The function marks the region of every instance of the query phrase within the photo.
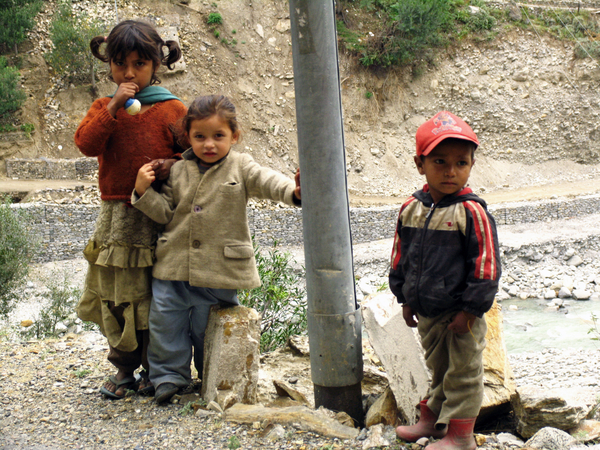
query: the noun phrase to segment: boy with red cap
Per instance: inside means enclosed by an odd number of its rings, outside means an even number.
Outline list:
[[[404,441],[415,441],[422,437],[433,437],[440,440],[427,446],[426,450],[474,450],[476,446],[472,431],[483,400],[483,366],[482,353],[485,347],[486,322],[483,316],[492,306],[501,272],[497,234],[494,219],[487,211],[485,203],[466,186],[474,160],[474,153],[479,143],[476,134],[463,120],[444,110],[419,127],[416,134],[417,153],[414,159],[419,173],[426,176],[427,184],[409,198],[401,207],[394,241],[389,279],[390,288],[403,308],[403,317],[408,327],[417,327],[425,352],[426,364],[433,374],[427,397],[420,402],[420,419],[416,425],[398,427],[395,432]]]

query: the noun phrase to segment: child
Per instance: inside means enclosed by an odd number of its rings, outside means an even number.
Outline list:
[[[150,311],[150,341],[148,355],[151,368],[150,378],[156,388],[155,401],[159,403],[166,402],[182,388],[190,385],[192,350],[194,346],[194,364],[200,375],[203,368],[204,334],[211,304],[238,304],[237,289],[251,289],[260,285],[246,212],[247,199],[251,197],[267,199],[300,205],[299,171],[295,182],[273,170],[259,166],[248,154],[231,151],[231,146],[239,140],[240,134],[235,108],[228,98],[220,95],[213,95],[196,98],[180,124],[183,142],[192,146],[182,154],[183,160],[173,165],[170,176],[159,193],[150,187],[155,178],[155,170],[151,164],[146,164],[139,170],[131,203],[156,222],[167,225],[157,244],[156,262],[153,268],[153,300]]]
[[[102,387],[100,392],[109,398],[118,399],[125,397],[127,388],[151,393],[153,389],[149,382],[147,370],[148,316],[151,298],[151,269],[159,226],[138,210],[132,208],[129,202],[139,167],[150,162],[162,178],[168,176],[170,166],[175,162],[174,156],[179,151],[170,126],[186,114],[186,106],[166,89],[153,85],[160,82],[156,73],[162,63],[170,68],[182,55],[176,41],[163,41],[152,26],[143,22],[127,20],[118,24],[107,37],[95,37],[90,43],[92,54],[110,65],[110,77],[118,86],[114,96],[96,99],[75,133],[75,143],[84,155],[98,157],[99,167],[99,186],[102,202],[94,233],[83,252],[89,263],[84,292],[76,310],[81,319],[97,323],[109,342],[108,359],[118,370]],[[124,103],[133,96],[141,102],[140,114],[130,115],[124,110]],[[141,364],[145,370],[140,373],[142,379],[138,387],[133,373]],[[168,55],[163,57],[163,46],[168,48]],[[100,46],[105,43],[104,53],[100,53]]]
[[[498,242],[494,219],[486,210],[486,204],[466,186],[474,160],[474,153],[479,143],[475,134],[465,122],[447,111],[441,111],[418,128],[416,135],[417,154],[414,159],[419,173],[426,176],[427,184],[414,194],[401,206],[394,242],[389,280],[391,290],[403,306],[403,317],[408,327],[417,327],[425,350],[426,363],[433,376],[426,399],[420,402],[420,419],[416,425],[397,427],[396,434],[405,441],[415,441],[422,437],[444,438],[428,446],[426,450],[472,450],[477,447],[473,436],[473,428],[483,400],[483,370],[482,353],[485,346],[486,323],[483,316],[492,306],[501,272]]]

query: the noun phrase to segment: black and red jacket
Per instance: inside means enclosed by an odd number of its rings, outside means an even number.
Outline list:
[[[423,189],[416,192],[402,205],[399,215],[393,248],[389,278],[390,287],[400,304],[407,304],[417,313],[426,317],[433,317],[452,310],[463,310],[480,317],[492,307],[501,273],[501,267],[497,232],[494,220],[487,210],[485,202],[472,192],[471,188],[464,188],[456,194],[445,196],[438,204],[434,204],[427,185]]]

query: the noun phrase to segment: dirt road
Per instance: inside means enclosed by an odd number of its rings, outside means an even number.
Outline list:
[[[536,186],[529,186],[516,189],[504,189],[486,193],[477,193],[489,204],[494,204],[514,202],[543,200],[558,197],[575,197],[600,193],[600,178],[594,179],[588,178],[580,181],[570,182],[560,181],[559,183]],[[13,180],[5,178],[0,178],[0,194],[9,194],[20,200],[28,193],[44,189],[71,189],[77,186],[97,186],[97,182],[74,180]],[[371,207],[401,204],[405,198],[389,196],[368,196],[350,195],[349,199],[351,207]]]

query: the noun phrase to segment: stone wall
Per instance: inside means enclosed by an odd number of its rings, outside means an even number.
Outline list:
[[[57,159],[50,159],[44,157],[37,159],[6,159],[6,169],[7,177],[13,179],[57,179],[80,180],[97,180],[98,163],[96,158]]]
[[[23,208],[28,211],[32,221],[32,232],[40,237],[41,245],[39,261],[61,260],[81,257],[83,249],[93,231],[99,209],[98,205],[63,205],[47,203],[26,203],[11,205],[15,208]],[[546,221],[597,213],[600,209],[600,195],[591,195],[572,199],[559,199],[535,202],[492,205],[489,209],[494,216],[498,225]],[[274,239],[282,246],[297,246],[303,243],[301,210],[293,208],[260,209],[248,208],[250,228],[260,246],[271,246]],[[373,208],[351,208],[350,215],[352,238],[354,244],[393,238],[399,206]]]

